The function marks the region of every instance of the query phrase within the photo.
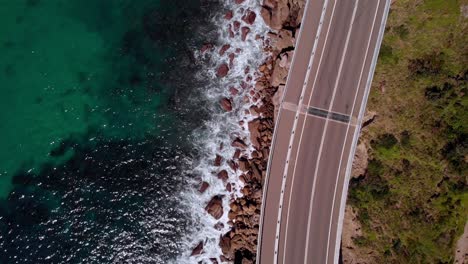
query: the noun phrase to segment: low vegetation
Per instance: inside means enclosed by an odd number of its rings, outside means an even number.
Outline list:
[[[348,202],[357,209],[363,229],[363,235],[355,239],[355,244],[365,252],[370,252],[376,263],[453,263],[455,244],[468,218],[468,189],[467,185],[468,165],[468,99],[467,95],[468,63],[468,26],[468,0],[396,0],[392,6],[367,108],[378,113],[378,117],[363,133],[361,140],[367,141],[370,148],[370,159],[366,175],[351,182]]]

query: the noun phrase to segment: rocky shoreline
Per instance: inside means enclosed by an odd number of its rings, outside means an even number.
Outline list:
[[[224,161],[237,175],[242,187],[240,190],[241,196],[231,195],[228,214],[230,230],[219,238],[219,244],[222,254],[219,258],[222,262],[247,263],[255,263],[262,196],[262,190],[265,179],[269,155],[277,112],[293,56],[295,40],[299,30],[306,0],[263,0],[259,15],[250,9],[228,10],[223,18],[231,22],[227,28],[230,37],[239,32],[243,41],[250,32],[249,26],[241,27],[241,23],[233,18],[233,12],[243,12],[242,19],[245,24],[253,24],[259,16],[270,29],[266,36],[254,36],[263,42],[263,50],[268,56],[266,60],[257,70],[255,75],[254,84],[243,101],[248,107],[246,114],[252,117],[249,121],[239,120],[239,129],[248,129],[249,138],[233,138],[230,145],[236,149],[231,159],[224,159],[220,154],[213,158],[213,166],[221,166]],[[216,219],[220,219],[224,213],[222,196],[214,195],[205,207],[206,212]],[[234,110],[233,97],[239,96],[239,88],[229,87],[230,97],[220,98],[219,104],[226,113]],[[230,63],[223,63],[217,67],[216,74],[220,79],[228,75],[233,58]],[[225,181],[229,178],[228,171],[223,169],[215,173],[218,179]],[[200,254],[203,250],[203,243],[199,242],[193,250],[192,255]],[[208,182],[202,182],[199,188],[199,192],[204,193],[209,186]],[[223,54],[230,49],[230,44],[224,44],[218,52]],[[229,182],[225,188],[230,192],[234,193],[233,187]],[[201,50],[213,49],[212,44],[206,44]],[[246,68],[245,72],[247,81],[252,77]],[[236,4],[242,5],[245,0],[235,0]],[[212,263],[217,263],[217,259],[211,258]],[[241,87],[245,89],[250,87]]]

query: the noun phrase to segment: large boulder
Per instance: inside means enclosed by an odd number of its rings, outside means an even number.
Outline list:
[[[277,32],[279,33],[269,33],[269,35],[273,48],[279,52],[280,52],[284,49],[295,46],[295,40],[291,31],[286,29],[282,29]]]
[[[273,72],[270,77],[270,85],[274,87],[277,87],[281,85],[285,85],[286,83],[287,78],[289,69],[291,66],[293,56],[294,52],[293,51],[289,51],[287,52],[281,53],[277,59],[276,58],[275,65],[273,71]]]
[[[233,107],[232,109],[232,103],[230,99],[226,98],[222,98],[220,101],[220,104],[222,108],[223,109],[228,112],[232,111]]]
[[[228,64],[224,63],[220,65],[217,70],[217,76],[221,78],[226,76],[228,74],[229,70]]]
[[[289,16],[289,8],[287,0],[278,0],[274,5],[273,3],[273,8],[271,8],[271,4],[267,4],[270,8],[271,20],[270,18],[269,24],[265,21],[272,29],[279,30],[281,29],[287,20]],[[270,1],[264,1],[267,2],[272,2]]]
[[[220,219],[222,216],[224,212],[223,209],[222,201],[222,197],[220,196],[214,196],[208,203],[205,209],[208,213],[216,219]]]
[[[250,138],[251,142],[256,149],[260,149],[261,147],[261,143],[260,145],[259,138],[261,137],[260,132],[260,127],[261,123],[260,119],[256,119],[254,120],[249,122],[248,125],[249,130],[250,134]]]
[[[192,251],[191,256],[200,255],[202,253],[203,249],[203,242],[201,241]]]

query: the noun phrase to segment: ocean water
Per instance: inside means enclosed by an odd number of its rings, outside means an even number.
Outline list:
[[[213,13],[223,7],[216,1],[194,0],[1,0],[0,8],[0,263],[170,263],[186,250],[187,238],[182,242],[194,225],[194,220],[188,213],[187,203],[181,203],[180,193],[186,193],[196,175],[183,173],[200,154],[200,148],[193,148],[194,132],[210,119],[210,110],[198,101],[207,80],[194,77],[201,68],[192,53],[217,31],[211,19]]]

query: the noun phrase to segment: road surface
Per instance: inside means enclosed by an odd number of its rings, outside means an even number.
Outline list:
[[[257,257],[257,263],[268,264],[280,263],[289,264],[303,263],[308,264],[338,263],[341,232],[349,178],[355,148],[375,66],[389,8],[390,0],[309,0],[307,4],[276,126],[264,189]]]

